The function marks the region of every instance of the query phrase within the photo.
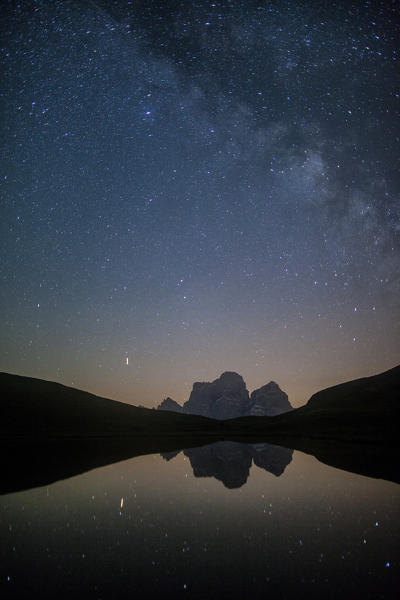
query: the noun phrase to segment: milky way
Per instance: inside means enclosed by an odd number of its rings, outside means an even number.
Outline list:
[[[397,2],[291,2],[287,1],[139,2],[35,1],[2,7],[1,57],[4,76],[1,96],[2,128],[1,311],[2,317],[1,370],[59,381],[121,400],[153,406],[168,394],[178,401],[186,399],[194,380],[214,380],[224,369],[242,373],[250,390],[274,378],[298,406],[314,391],[331,384],[385,370],[399,361],[400,234],[399,167],[399,14]]]

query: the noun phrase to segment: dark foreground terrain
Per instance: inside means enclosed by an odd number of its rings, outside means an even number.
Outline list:
[[[155,435],[212,433],[218,430],[219,422],[203,417],[142,408],[104,398],[76,389],[52,382],[4,373],[0,373],[0,433],[2,437],[27,437],[37,439],[102,436]]]
[[[400,365],[381,374],[348,382],[321,391],[313,395],[305,406],[280,415],[265,417],[251,416],[221,421],[203,416],[141,408],[104,398],[56,383],[4,373],[0,373],[0,433],[3,438],[27,437],[38,439],[97,436],[178,435],[193,435],[225,437],[269,435],[274,436],[322,438],[351,441],[393,444],[398,445],[398,432],[400,401]]]
[[[400,396],[400,365],[388,371],[371,377],[358,379],[325,389],[313,395],[305,406],[274,417],[245,417],[224,422],[226,431],[255,434],[262,431],[266,432],[270,435],[284,435],[290,437],[299,437],[315,439],[326,439],[355,442],[378,443],[397,446],[400,444],[399,436]]]
[[[8,374],[0,373],[0,433],[1,437],[0,454],[1,483],[0,494],[49,483],[104,465],[149,453],[163,453],[201,446],[220,440],[231,440],[248,443],[266,442],[312,454],[326,464],[365,475],[399,482],[398,453],[399,442],[400,366],[384,373],[332,387],[315,394],[304,407],[273,417],[245,417],[222,421],[194,415],[140,408],[100,397],[55,383]]]

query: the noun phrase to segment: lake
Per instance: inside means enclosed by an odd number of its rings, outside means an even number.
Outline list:
[[[393,482],[362,476],[325,465],[310,455],[266,444],[245,445],[234,442],[219,442],[211,445],[177,452],[139,456],[41,487],[0,496],[0,598],[152,598],[161,596],[195,598],[372,598],[394,598],[398,589],[400,508],[400,486]]]

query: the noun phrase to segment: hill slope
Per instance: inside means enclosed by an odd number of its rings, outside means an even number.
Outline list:
[[[219,421],[202,416],[141,408],[100,397],[56,383],[14,375],[0,373],[0,434],[2,438],[15,436],[34,437],[54,437],[111,435],[115,436],[138,435],[206,435],[217,436],[221,439],[232,439],[243,436],[264,437],[289,437],[318,438],[354,441],[398,443],[398,435],[400,408],[400,366],[381,374],[356,380],[328,388],[315,394],[304,407],[276,416],[251,416]]]
[[[400,390],[400,365],[388,371],[371,377],[355,380],[325,389],[313,395],[305,406],[287,413],[273,417],[247,417],[225,421],[226,431],[254,434],[264,431],[270,434],[356,441],[386,442],[392,444],[399,444]]]
[[[0,433],[3,438],[13,436],[45,437],[59,436],[122,435],[155,434],[166,435],[183,433],[187,434],[210,433],[218,429],[218,423],[208,418],[154,410],[138,407],[96,396],[89,393],[52,382],[4,373],[0,373]]]
[[[314,395],[305,407],[272,417],[245,417],[223,421],[217,421],[204,417],[140,408],[106,399],[52,382],[0,373],[0,463],[2,475],[0,494],[45,484],[100,466],[141,454],[178,450],[225,439],[247,442],[263,441],[313,454],[321,461],[336,467],[366,475],[398,481],[398,451],[393,446],[399,446],[400,366],[382,374],[353,381],[326,389]]]

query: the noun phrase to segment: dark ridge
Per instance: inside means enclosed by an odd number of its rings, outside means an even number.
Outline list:
[[[266,443],[310,453],[326,464],[373,477],[379,477],[399,482],[399,448],[400,366],[381,374],[353,381],[326,389],[314,395],[304,407],[272,417],[245,417],[220,421],[200,416],[141,408],[106,399],[56,383],[4,373],[0,374],[0,395],[1,477],[0,489],[2,493],[50,483],[107,464],[143,454],[158,452],[167,453],[224,440],[252,443]],[[253,461],[264,469],[269,458],[255,457]],[[278,474],[281,467],[271,459],[271,472],[276,468]]]
[[[0,411],[0,437],[31,437],[37,439],[53,437],[99,436],[110,435],[116,436],[139,435],[176,435],[181,433],[194,435],[219,431],[219,423],[205,417],[187,415],[138,407],[93,395],[89,393],[52,382],[4,373],[0,373],[0,388],[1,392]]]
[[[328,439],[355,442],[379,443],[394,446],[400,445],[399,431],[400,401],[400,365],[388,371],[371,377],[352,381],[328,388],[313,395],[306,405],[292,411],[272,417],[245,417],[224,421],[225,432],[231,435],[237,432],[238,435],[248,434],[253,436],[262,433],[275,436]]]

